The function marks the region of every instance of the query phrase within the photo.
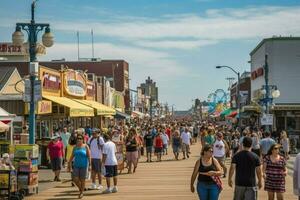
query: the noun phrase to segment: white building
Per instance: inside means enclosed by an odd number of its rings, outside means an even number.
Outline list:
[[[258,102],[261,97],[261,90],[263,85],[265,85],[265,72],[264,68],[265,62],[265,54],[268,58],[269,73],[268,75],[269,81],[269,85],[276,85],[280,93],[280,97],[273,100],[273,105],[271,106],[271,110],[275,115],[273,128],[278,131],[283,130],[288,130],[290,134],[300,132],[300,94],[299,90],[300,86],[300,37],[275,37],[262,40],[254,50],[250,53],[251,59],[251,100]]]

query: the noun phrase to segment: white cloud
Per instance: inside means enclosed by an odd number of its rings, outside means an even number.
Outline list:
[[[182,40],[172,41],[166,41],[162,40],[164,41],[139,41],[134,44],[144,47],[146,47],[160,49],[193,49],[201,47],[218,43],[216,40],[194,40],[186,41]]]
[[[149,76],[153,77],[154,80],[164,80],[168,81],[176,79],[176,77],[185,76],[189,76],[188,69],[180,65],[173,59],[172,59],[168,53],[142,49],[142,48],[129,47],[107,43],[94,43],[95,53],[95,57],[99,57],[105,59],[123,59],[129,63],[131,69],[129,69],[131,78],[136,83],[133,85],[137,85],[137,83],[143,82],[146,77]],[[76,44],[57,43],[52,47],[47,49],[47,55],[39,60],[48,60],[65,58],[67,60],[77,60],[77,48]],[[91,57],[91,44],[80,44],[80,57]]]
[[[177,16],[177,15],[169,16],[159,19],[132,18],[129,20],[126,19],[112,22],[112,23],[101,22],[87,23],[83,21],[73,22],[60,21],[53,23],[53,27],[58,30],[72,31],[77,30],[84,32],[88,32],[93,27],[94,33],[99,35],[117,37],[123,39],[134,39],[143,40],[167,38],[188,38],[217,40],[228,39],[238,39],[260,37],[271,36],[275,34],[281,35],[288,34],[300,34],[300,28],[298,25],[300,22],[300,7],[251,7],[247,8],[214,10],[207,10],[204,16],[203,15],[189,14]]]

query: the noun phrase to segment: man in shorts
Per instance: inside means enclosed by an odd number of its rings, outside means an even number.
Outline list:
[[[104,136],[105,143],[106,142],[103,147],[103,163],[102,163],[105,167],[105,171],[106,171],[105,175],[107,184],[107,188],[104,192],[103,190],[103,194],[115,193],[119,190],[117,188],[118,164],[116,156],[117,148],[116,150],[116,145],[112,142],[110,136],[106,134]],[[113,178],[114,187],[111,187],[111,178]]]
[[[94,189],[99,189],[99,190],[103,189],[102,183],[101,172],[101,165],[102,151],[104,143],[104,141],[102,137],[100,135],[100,129],[94,129],[96,128],[92,129],[92,137],[88,140],[88,144],[90,148],[91,154],[91,174],[92,184],[90,188],[91,189],[96,190]],[[99,186],[96,185],[96,176],[98,176]]]
[[[151,132],[151,128],[148,128],[148,130],[145,136],[144,137],[144,145],[146,146],[146,150],[147,162],[152,162],[151,156],[152,158],[153,142],[154,138]]]

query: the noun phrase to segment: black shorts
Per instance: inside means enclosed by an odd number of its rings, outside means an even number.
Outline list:
[[[61,170],[62,166],[62,158],[53,158],[55,159],[51,159],[51,167],[53,171],[56,171]]]
[[[115,165],[112,165],[114,166],[105,166],[106,174],[105,172],[105,177],[113,177],[118,176],[118,171],[117,167],[119,166]]]
[[[155,153],[162,153],[163,149],[162,147],[155,147]]]

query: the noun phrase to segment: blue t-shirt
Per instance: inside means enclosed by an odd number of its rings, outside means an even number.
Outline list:
[[[260,143],[261,151],[263,155],[265,155],[269,152],[268,151],[273,144],[275,144],[275,141],[271,138],[265,138],[261,140]]]
[[[86,168],[88,166],[88,162],[87,149],[86,147],[80,147],[82,148],[76,147],[75,146],[73,151],[74,153],[74,167],[77,168]]]

